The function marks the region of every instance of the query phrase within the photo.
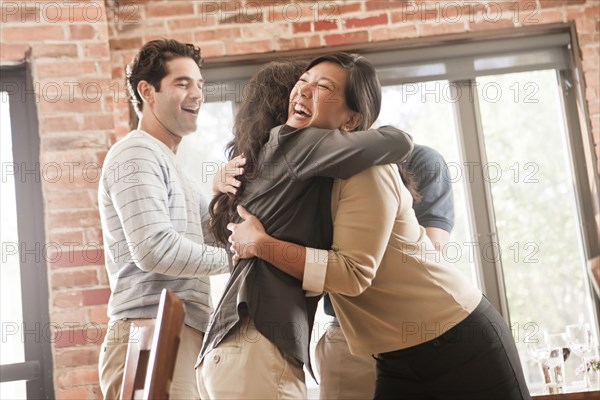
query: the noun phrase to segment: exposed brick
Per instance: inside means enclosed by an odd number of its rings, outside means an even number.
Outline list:
[[[203,15],[199,17],[187,18],[178,18],[173,20],[167,21],[168,28],[172,31],[182,30],[197,29],[202,29],[213,26],[217,21],[211,16]]]
[[[92,269],[90,270],[68,271],[54,271],[51,276],[51,281],[53,289],[93,286],[99,284],[96,271]]]
[[[216,30],[215,29],[207,30],[197,31],[193,33],[193,41],[201,44],[201,50],[204,54],[204,47],[203,42],[211,40],[222,40],[230,38],[237,38],[241,37],[241,29],[238,27],[229,28]],[[250,29],[256,29],[255,27]]]
[[[85,366],[69,369],[59,370],[55,372],[55,378],[58,383],[58,388],[66,388],[76,386],[81,386],[94,384],[98,383],[98,366]]]
[[[278,50],[306,49],[313,48],[317,48],[321,47],[321,38],[317,34],[312,36],[304,37],[295,37],[287,39],[280,39],[278,42]]]
[[[314,30],[317,31],[334,30],[338,29],[338,25],[337,22],[332,21],[322,20],[323,21],[318,21],[314,22]]]
[[[44,191],[60,191],[66,188],[70,190],[85,189],[97,190],[99,180],[99,176],[94,169],[88,167],[85,171],[81,169],[75,170],[73,177],[65,178],[59,177],[60,179],[56,180],[54,172],[46,173],[46,176],[43,175],[42,186]],[[74,226],[68,226],[67,223],[62,223],[55,228],[62,229],[72,228]],[[94,222],[90,222],[83,228],[91,227]],[[47,218],[47,221],[57,222],[48,218]],[[87,212],[93,213],[91,210]]]
[[[63,210],[92,208],[93,204],[90,192],[86,191],[58,191],[54,192],[49,192],[45,195],[46,207],[53,210]],[[79,241],[80,246],[84,244]]]
[[[92,399],[99,400],[104,400],[104,397],[100,389],[99,385],[96,385],[91,387],[92,397],[93,395]]]
[[[143,40],[139,37],[130,38],[110,39],[109,46],[112,51],[133,49],[138,50],[143,44]]]
[[[0,29],[0,34],[2,37],[3,42],[29,43],[52,40],[62,40],[66,39],[65,30],[62,25],[42,25],[36,26],[3,26]]]
[[[583,58],[584,61],[591,60],[597,61],[600,56],[600,47],[596,46],[597,47],[582,47],[581,50]]]
[[[402,7],[400,11],[395,11],[391,13],[391,17],[392,23],[421,22],[426,23],[432,20],[439,22],[441,9],[438,2],[422,3],[418,4],[411,2],[406,7]]]
[[[260,40],[256,41],[234,42],[226,44],[227,48],[227,52],[229,55],[244,54],[248,54],[249,49],[253,53],[263,53],[272,50],[272,44],[271,40]]]
[[[95,346],[84,346],[86,347],[70,348],[63,348],[57,349],[55,357],[55,367],[59,369],[71,367],[76,367],[90,365],[98,365],[99,348]]]
[[[360,31],[351,33],[337,34],[329,35],[324,37],[326,45],[331,46],[346,44],[364,43],[368,42],[368,31]]]
[[[310,32],[311,30],[311,23],[309,22],[299,22],[297,23],[293,23],[292,25],[293,33],[299,33]]]
[[[64,329],[65,327],[76,326],[83,327],[86,323],[86,313],[84,309],[80,307],[76,308],[64,309],[56,308],[51,312],[50,319],[54,326],[58,326]]]
[[[48,62],[38,65],[37,71],[39,79],[43,79],[61,77],[70,77],[95,74],[97,71],[95,62],[87,61],[74,61]],[[72,79],[72,81],[76,81],[76,79]]]
[[[351,12],[352,9],[356,11],[356,4],[343,4],[346,2],[313,2],[307,1],[302,11],[302,17],[310,16],[313,22],[322,21],[326,21],[335,22],[339,20],[339,16],[346,12]]]
[[[597,4],[591,7],[586,7],[585,10],[585,16],[591,18],[599,19],[600,17],[600,5]]]
[[[378,25],[384,25],[388,23],[388,16],[385,14],[381,14],[381,15],[363,18],[351,18],[344,21],[346,28],[356,28],[373,26]]]
[[[102,112],[102,103],[99,101],[91,101],[80,98],[69,99],[68,96],[64,96],[68,98],[62,98],[58,99],[52,98],[46,99],[50,101],[45,101],[44,97],[39,103],[39,110],[43,113],[57,113],[61,112],[78,113],[95,113]]]
[[[3,24],[12,23],[21,23],[21,24],[30,22],[41,23],[42,19],[40,15],[40,10],[39,3],[28,4],[23,2],[20,3],[16,2],[2,2],[0,10],[0,20]]]
[[[23,61],[26,57],[26,53],[29,51],[30,47],[28,44],[6,44],[4,42],[0,48],[0,61]]]
[[[586,3],[586,0],[539,0],[539,4],[541,8],[553,8],[565,6],[573,6],[582,4]]]
[[[85,243],[83,249],[74,248],[75,245],[64,246],[61,250],[51,254],[48,256],[51,262],[53,267],[57,268],[74,267],[93,265],[104,265],[104,253],[99,244],[95,243]],[[68,279],[77,279],[83,282],[81,276],[72,276]],[[88,303],[92,305],[97,303]],[[65,277],[66,280],[69,277]]]
[[[42,144],[45,151],[65,151],[73,149],[82,149],[105,148],[105,142],[104,138],[96,133],[89,133],[85,132],[78,135],[48,136],[44,138]],[[88,159],[85,164],[93,161]]]
[[[67,243],[83,243],[84,238],[83,234],[80,230],[74,231],[58,232],[54,230],[50,230],[46,235],[46,239],[48,243],[55,243],[58,245],[63,245]],[[48,196],[48,195],[53,192],[49,192],[44,196]]]
[[[167,2],[154,2],[148,3],[146,10],[146,17],[166,17],[186,15],[194,15],[194,7],[192,2],[182,1],[169,1]]]
[[[66,308],[71,307],[80,307],[83,303],[83,297],[82,292],[79,291],[75,292],[53,292],[53,307],[64,307]]]
[[[578,36],[578,40],[581,47],[593,46],[597,46],[600,42],[600,34],[598,33],[594,33],[590,34],[579,34]]]
[[[99,269],[98,274],[99,284],[104,286],[108,286],[109,284],[108,274],[107,273],[105,268],[100,268],[100,271]],[[99,322],[94,318],[93,320],[90,315],[90,320]]]
[[[94,25],[86,24],[79,24],[75,25],[69,25],[70,36],[72,40],[80,40],[93,39],[97,33]]]
[[[540,13],[539,12],[538,18],[540,23],[544,23],[563,22],[564,18],[564,14],[560,11],[544,10]]]
[[[67,211],[63,212],[49,213],[46,216],[48,226],[59,227],[65,227],[65,228],[77,226],[82,227],[92,227],[97,226],[100,224],[98,212],[93,211]],[[95,260],[93,253],[85,256],[91,260]],[[79,264],[71,264],[74,265],[94,265],[89,262],[85,263]],[[61,186],[64,188],[64,185],[56,185],[59,191]],[[96,186],[97,186],[97,183],[92,183]],[[81,259],[83,260],[83,255],[81,255]],[[61,261],[65,263],[65,260]],[[66,257],[67,261],[68,257]]]
[[[78,131],[80,128],[80,124],[79,120],[77,116],[66,116],[58,117],[50,116],[46,116],[40,119],[40,129],[43,133],[52,132]]]
[[[418,32],[415,25],[410,25],[406,26],[387,28],[379,28],[371,30],[371,37],[372,41],[382,41],[387,40],[407,38],[414,37],[418,36]]]
[[[89,398],[88,391],[87,387],[78,386],[78,387],[61,388],[56,390],[56,398],[62,400],[83,400]],[[57,368],[59,366],[54,366]]]
[[[338,4],[336,3],[340,15],[345,15],[357,12],[362,11],[362,5],[365,3],[360,3],[354,2],[356,3],[345,4],[347,3]]]
[[[53,58],[60,57],[77,57],[78,55],[77,46],[74,44],[64,44],[54,45],[45,43],[43,44],[34,44],[32,48],[32,56],[38,59],[40,58],[49,57]]]
[[[589,18],[585,19],[575,19],[578,34],[585,33],[596,33],[600,32],[600,20],[595,20]]]
[[[242,32],[241,37],[245,40],[258,40],[268,38],[277,38],[283,36],[291,36],[291,29],[289,24],[272,23],[270,24],[261,24],[260,27],[256,27],[253,25],[248,25],[244,26],[241,30]],[[241,36],[233,36],[233,38],[239,37]]]
[[[111,293],[109,288],[100,289],[88,290],[82,292],[83,298],[83,305],[98,305],[107,304]]]
[[[514,27],[514,24],[512,20],[498,20],[500,21],[493,22],[483,21],[475,23],[470,23],[469,26],[470,30],[477,31],[481,30],[500,29]]]
[[[99,130],[114,129],[114,119],[112,114],[101,114],[97,115],[84,116],[83,120],[83,124],[82,129],[85,130]],[[104,138],[101,142],[105,143]]]
[[[107,324],[109,319],[107,315],[107,305],[98,305],[94,306],[88,307],[88,320],[100,324]]]
[[[249,12],[241,10],[241,11],[221,17],[219,24],[242,23],[259,23],[263,21],[263,16],[262,12]]]
[[[369,1],[365,2],[365,6],[367,11],[386,10],[399,7],[406,6],[407,1],[389,0],[377,0],[373,1]]]
[[[147,3],[147,1],[145,0],[135,1],[118,1],[119,6],[118,8],[114,8],[107,14],[111,22],[115,20],[121,24],[121,28],[126,30],[134,28],[140,24],[144,20],[144,16],[146,7],[143,3]]]
[[[418,27],[420,35],[425,36],[431,36],[444,34],[465,32],[465,28],[464,21],[459,23],[450,24],[432,25],[422,25]]]

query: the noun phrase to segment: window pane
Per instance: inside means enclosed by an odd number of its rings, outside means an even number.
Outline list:
[[[474,284],[479,286],[474,266],[473,248],[465,198],[465,180],[461,179],[462,163],[459,156],[457,138],[456,124],[454,116],[454,103],[456,96],[448,81],[432,81],[383,87],[383,98],[382,109],[376,125],[393,125],[412,135],[415,143],[428,146],[438,151],[444,158],[448,166],[449,174],[442,174],[442,179],[451,179],[453,192],[455,215],[455,224],[450,236],[449,243],[441,251],[441,255],[445,260],[471,277]]]
[[[551,333],[564,332],[566,325],[585,322],[595,326],[591,302],[592,297],[586,279],[582,244],[567,139],[556,71],[544,70],[477,78],[477,85],[487,159],[487,177],[490,182],[500,251],[511,323],[516,340],[520,346],[527,337],[537,330],[545,330]],[[583,377],[575,377],[572,370],[582,362],[572,353],[566,364],[567,384]],[[526,362],[534,370],[527,373],[531,383],[541,378],[536,365]],[[521,357],[526,358],[526,351],[521,351]]]
[[[198,131],[185,138],[177,153],[177,158],[188,175],[199,183],[204,194],[209,201],[212,197],[212,182],[216,170],[223,165],[226,160],[224,150],[226,145],[233,137],[232,131],[233,127],[233,105],[230,101],[204,103],[201,107],[198,119]],[[223,274],[211,277],[211,295],[214,305],[219,301],[230,274]]]
[[[10,121],[9,98],[8,93],[0,91],[0,154],[2,169],[2,179],[0,185],[0,218],[2,222],[0,226],[1,247],[0,294],[0,319],[2,328],[2,339],[0,343],[0,364],[7,364],[24,362],[24,345],[22,337],[22,327],[23,319],[22,314],[20,270],[15,188],[15,177],[19,178],[18,165],[13,164],[12,149],[12,137]],[[26,399],[26,386],[24,381],[20,382],[8,382],[0,384],[0,399]]]

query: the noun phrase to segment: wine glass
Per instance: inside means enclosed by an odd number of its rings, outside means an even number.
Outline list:
[[[549,338],[551,347],[562,347],[563,357],[563,361],[566,362],[571,354],[571,350],[568,344],[565,333],[555,333],[549,335],[550,339]]]
[[[592,335],[589,325],[585,324],[574,324],[566,326],[566,336],[569,346],[574,353],[583,359],[584,369],[587,369],[590,355],[591,355],[593,350]],[[587,374],[584,372],[584,379],[586,388],[590,388],[590,383]]]
[[[562,394],[564,387],[564,364],[570,356],[571,351],[568,345],[565,333],[554,333],[549,335],[551,350],[550,358],[548,364],[550,368],[554,368],[552,371],[554,374],[555,381],[557,385],[557,392]],[[563,360],[558,360],[560,354]]]
[[[551,349],[548,332],[541,330],[529,335],[526,339],[526,345],[527,351],[531,358],[538,363],[538,364],[543,376],[545,385],[545,392],[549,394],[549,388],[548,386],[551,382],[551,378],[546,363],[550,357],[551,353]]]
[[[528,337],[526,340],[527,349],[528,353],[535,361],[540,362],[545,361],[549,357],[550,353],[550,348],[549,335],[544,331],[537,331]]]
[[[548,359],[543,363],[546,382],[546,392],[550,394],[555,394],[563,392],[564,379],[563,374],[564,367],[563,348],[561,347],[550,347],[550,353]]]

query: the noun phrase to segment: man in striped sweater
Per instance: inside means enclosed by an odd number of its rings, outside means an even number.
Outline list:
[[[171,392],[171,399],[199,399],[194,370],[194,365],[211,312],[209,275],[229,272],[228,258],[224,249],[215,247],[211,239],[207,237],[208,203],[192,180],[187,177],[175,160],[175,153],[183,138],[196,131],[198,114],[202,101],[201,51],[195,46],[171,40],[155,40],[145,44],[127,70],[127,82],[131,97],[140,118],[138,128],[116,143],[108,152],[103,168],[99,189],[99,207],[102,225],[106,263],[112,293],[108,304],[109,328],[100,352],[99,369],[101,390],[106,399],[119,399],[129,334],[138,319],[156,318],[161,290],[168,287],[184,301],[186,314]]]

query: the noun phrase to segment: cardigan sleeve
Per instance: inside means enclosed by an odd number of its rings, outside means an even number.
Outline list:
[[[322,250],[316,251],[307,249],[307,258],[310,253],[311,259],[305,265],[303,288],[313,292],[325,291],[350,296],[358,296],[370,286],[385,252],[396,218],[400,204],[400,178],[396,166],[385,165],[371,168],[340,183],[339,197],[334,216],[334,233],[332,249],[328,251],[326,258]]]

